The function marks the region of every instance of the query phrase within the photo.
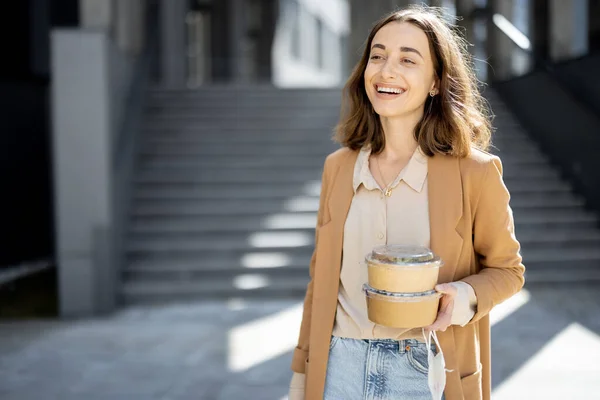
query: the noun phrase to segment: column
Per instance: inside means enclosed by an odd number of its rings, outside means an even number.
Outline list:
[[[52,82],[51,88],[54,191],[56,253],[58,269],[60,312],[61,317],[89,316],[110,309],[114,306],[114,263],[112,247],[112,149],[109,56],[109,40],[105,31],[97,30],[64,29],[51,31],[51,58]]]
[[[188,8],[187,0],[160,0],[160,45],[161,69],[160,74],[162,87],[181,88],[186,86],[187,76],[187,70],[186,65],[187,61],[186,44],[186,26],[185,19]]]
[[[272,50],[277,21],[277,17],[279,14],[278,6],[279,2],[274,0],[262,1],[261,19],[262,23],[258,47],[258,54],[257,58],[258,66],[257,71],[259,80],[265,82],[270,82],[272,78]]]
[[[550,8],[550,56],[555,61],[570,59],[578,57],[587,54],[588,50],[588,0],[573,0],[569,1],[559,0],[551,0],[549,4]]]
[[[110,32],[112,31],[113,23],[114,4],[113,0],[80,0],[79,6],[80,8],[80,28],[101,29]]]
[[[533,16],[532,43],[535,60],[540,66],[548,60],[549,56],[549,51],[550,45],[549,41],[550,37],[549,5],[547,0],[534,0],[533,9]]]
[[[531,2],[527,0],[491,0],[490,11],[487,29],[487,52],[489,57],[488,80],[501,80],[525,73],[531,68],[531,55],[532,47],[529,32],[532,18],[531,11]]]
[[[595,50],[600,49],[600,1],[588,1],[588,16],[589,44],[589,48]]]
[[[143,46],[143,37],[145,30],[145,1],[141,0],[119,0],[116,4],[114,17],[115,21],[116,41],[120,49],[126,53],[134,55],[139,54]]]
[[[229,41],[230,53],[229,62],[232,82],[240,82],[244,81],[245,72],[249,69],[247,65],[249,61],[245,56],[246,28],[244,11],[246,7],[245,0],[229,0],[228,8],[229,16]]]

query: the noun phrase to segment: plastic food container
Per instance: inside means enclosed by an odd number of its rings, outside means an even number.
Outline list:
[[[435,320],[437,316],[440,298],[442,294],[434,290],[418,293],[393,293],[373,288],[366,283],[363,287],[366,296],[369,320],[380,325],[390,327],[410,329],[424,327],[432,324]]]
[[[432,290],[437,283],[440,268],[443,264],[440,258],[436,256],[427,248],[414,246],[392,245],[383,245],[375,248],[364,258],[368,268],[369,285],[373,288],[390,292],[415,293]]]

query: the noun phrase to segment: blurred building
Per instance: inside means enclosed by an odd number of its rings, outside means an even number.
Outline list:
[[[412,1],[372,0],[32,0],[8,3],[3,10],[13,23],[3,25],[4,60],[0,67],[3,132],[0,149],[5,194],[2,198],[2,242],[0,263],[13,279],[31,271],[23,266],[39,258],[58,268],[61,315],[85,315],[110,310],[116,305],[133,170],[145,88],[202,90],[210,86],[248,87],[252,85],[271,85],[277,87],[339,87],[344,83],[375,20],[388,11]],[[444,7],[448,17],[463,16],[458,22],[472,46],[479,77],[498,88],[507,101],[518,106],[515,112],[587,200],[590,208],[600,209],[599,166],[593,153],[599,143],[596,118],[600,110],[599,60],[600,40],[600,0],[430,0],[429,4]],[[560,115],[566,109],[572,110],[569,118]]]
[[[349,33],[349,8],[346,0],[315,1],[311,0],[230,0],[226,1],[198,0],[160,1],[160,76],[157,83],[164,87],[196,87],[203,84],[226,82],[240,84],[246,83],[267,82],[282,86],[330,86],[339,84],[345,72],[344,56],[346,39]]]

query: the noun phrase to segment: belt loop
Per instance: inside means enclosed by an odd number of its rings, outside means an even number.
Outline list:
[[[410,351],[410,346],[407,340],[403,339],[398,342],[399,344],[399,350],[401,354],[403,354],[409,351]]]

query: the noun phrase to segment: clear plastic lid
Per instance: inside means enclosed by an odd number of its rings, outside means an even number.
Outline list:
[[[382,245],[374,248],[365,258],[365,262],[382,263],[400,266],[421,266],[425,267],[429,266],[433,267],[437,267],[441,266],[441,259],[434,254],[431,250],[425,247],[400,245]]]
[[[365,283],[363,286],[363,290],[365,294],[368,298],[377,298],[387,300],[385,301],[399,302],[422,301],[428,299],[439,298],[442,294],[435,290],[431,290],[423,292],[411,293],[404,293],[392,292],[381,290],[375,289]]]

